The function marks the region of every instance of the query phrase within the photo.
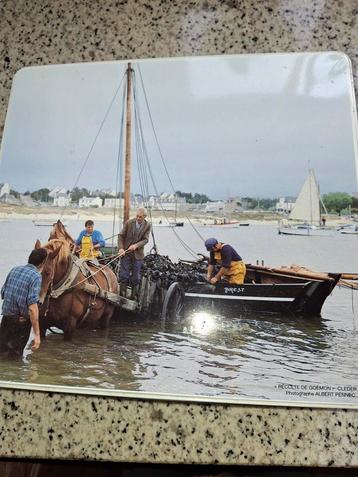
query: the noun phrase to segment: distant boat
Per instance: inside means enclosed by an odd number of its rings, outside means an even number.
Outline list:
[[[349,224],[351,225],[344,226],[339,229],[339,232],[342,234],[357,234],[358,236],[358,226],[353,224]]]
[[[32,221],[35,226],[42,226],[49,227],[53,227],[56,222],[57,222],[56,220],[44,219],[34,219]],[[65,227],[68,225],[65,221],[61,221],[62,223]]]
[[[308,175],[303,185],[291,212],[289,220],[294,220],[302,222],[285,226],[279,226],[278,233],[284,235],[311,236],[326,236],[332,234],[332,230],[321,225],[321,205],[327,214],[327,212],[320,196],[319,188],[313,169],[309,169]]]
[[[245,223],[237,221],[222,221],[224,222],[214,223],[204,223],[201,225],[207,227],[230,228],[237,228],[241,226],[249,226],[249,223]]]
[[[155,227],[182,227],[184,226],[184,222],[174,222],[164,223],[160,222],[158,223],[153,223],[152,225]]]

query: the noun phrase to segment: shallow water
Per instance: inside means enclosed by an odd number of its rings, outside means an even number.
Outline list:
[[[322,402],[329,403],[358,403],[358,391],[353,389],[358,381],[357,361],[358,351],[357,315],[358,311],[358,293],[336,288],[324,305],[321,318],[312,319],[261,315],[223,316],[218,313],[191,313],[180,322],[172,324],[163,323],[150,317],[141,320],[121,317],[112,323],[109,330],[82,330],[77,332],[71,342],[64,342],[61,335],[50,334],[36,353],[28,352],[22,362],[0,360],[0,380],[99,388],[138,391],[225,397],[232,399],[253,399]],[[266,265],[277,266],[295,263],[320,271],[358,272],[356,251],[358,236],[336,234],[330,237],[309,237],[279,236],[273,225],[251,225],[234,229],[200,228],[199,232],[206,238],[212,236],[233,245],[248,263],[264,260]],[[0,225],[0,280],[1,284],[11,266],[23,263],[37,238],[45,242],[50,230],[45,227],[34,227],[31,221],[16,220]],[[160,253],[169,255],[173,259],[192,258],[181,246],[172,229],[155,228],[155,236]],[[188,224],[174,231],[197,252],[204,252],[201,239]],[[112,236],[112,224],[108,222],[97,222],[96,227],[101,229],[106,237]],[[83,223],[69,222],[68,230],[75,237]]]

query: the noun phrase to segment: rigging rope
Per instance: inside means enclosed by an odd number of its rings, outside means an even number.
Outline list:
[[[149,103],[147,96],[146,91],[143,80],[141,70],[139,64],[137,66],[139,73],[140,78],[143,91],[145,100],[150,121],[155,139],[161,159],[163,166],[170,184],[172,188],[174,194],[176,195],[176,191],[173,184],[166,166],[163,154],[161,150],[159,142],[154,125],[152,115],[150,110]],[[200,233],[187,215],[185,215],[188,221],[196,233],[200,238],[205,243],[205,239]]]
[[[125,74],[124,74],[120,83],[114,94],[110,103],[107,109],[103,119],[101,123],[97,133],[88,152],[80,171],[72,188],[71,193],[73,190],[77,185],[85,168],[98,138],[106,120],[111,109],[115,99],[120,89],[125,77]],[[62,219],[66,206],[64,206],[61,211],[60,218],[61,219]]]
[[[147,150],[145,145],[143,128],[140,114],[139,101],[137,91],[136,78],[133,70],[133,89],[135,120],[136,140],[136,147],[138,162],[138,171],[140,184],[145,205],[149,213],[152,222],[152,217],[151,208],[149,202],[148,170],[156,195],[159,196],[158,190],[155,183],[153,173],[150,164]],[[127,73],[124,73],[120,83],[114,94],[102,120],[100,126],[94,139],[86,156],[82,166],[77,176],[71,191],[77,186],[90,157],[99,136],[125,78]],[[122,183],[123,173],[123,150],[124,110],[123,105],[121,120],[121,131],[119,139],[119,143],[117,159],[116,180],[116,197],[118,194],[118,182]],[[141,82],[149,116],[158,149],[164,169],[174,194],[176,194],[174,186],[168,172],[159,143],[155,129],[140,69],[138,65]],[[179,235],[173,227],[172,230],[180,243],[187,252],[196,258],[197,254],[185,242]],[[189,217],[185,216],[202,241],[205,240],[192,223]],[[114,216],[112,234],[111,239],[115,236],[115,225],[116,203],[114,209]],[[170,222],[160,200],[161,211],[169,225]],[[153,248],[156,253],[157,249],[153,229],[152,227]],[[124,106],[126,90],[126,83],[124,83],[122,102]],[[61,209],[60,218],[62,219],[66,205]]]
[[[141,118],[140,115],[139,103],[137,93],[136,91],[134,94],[135,101],[134,102],[135,118],[136,128],[138,132],[137,141],[142,142],[140,147],[144,157],[143,164],[148,171],[151,178],[152,184],[156,195],[159,196],[159,193],[155,182],[153,173],[151,168],[147,150],[144,139],[144,136]],[[188,253],[194,257],[198,257],[194,250],[189,247],[176,231],[174,226],[172,230],[174,234],[183,247]],[[169,219],[163,207],[161,202],[159,202],[162,212],[167,222],[170,223]],[[134,81],[133,86],[136,87],[136,83]],[[135,91],[134,87],[132,91]]]
[[[151,207],[149,203],[149,188],[147,171],[145,166],[145,162],[143,159],[143,149],[144,139],[140,133],[139,123],[138,119],[139,115],[138,101],[136,83],[136,78],[134,73],[133,76],[133,89],[135,125],[136,148],[137,152],[137,160],[138,172],[140,183],[144,204],[148,212],[150,218],[150,222],[153,222],[152,212]],[[153,242],[153,246],[151,252],[157,253],[157,246],[154,233],[153,227],[151,227],[151,234]]]

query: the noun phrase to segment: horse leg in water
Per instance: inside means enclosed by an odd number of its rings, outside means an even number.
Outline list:
[[[72,315],[67,318],[65,326],[63,332],[64,330],[64,340],[69,341],[71,340],[74,332],[76,328],[77,318],[77,317]]]
[[[105,329],[109,327],[110,321],[112,317],[113,313],[114,310],[113,305],[106,305],[105,308],[103,315],[100,321],[100,327],[103,329]]]

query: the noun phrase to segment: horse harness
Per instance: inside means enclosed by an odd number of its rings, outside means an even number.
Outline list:
[[[68,292],[81,283],[74,283],[80,272],[85,277],[83,286],[81,289],[89,295],[89,302],[86,310],[79,323],[80,324],[84,321],[96,303],[96,298],[98,297],[108,301],[112,298],[113,292],[102,289],[91,270],[86,260],[81,259],[71,253],[71,263],[64,278],[58,283],[54,285],[53,282],[53,275],[50,284],[49,291],[46,296],[47,301],[45,315],[46,317],[49,307],[49,302],[51,298],[56,299]],[[110,283],[106,274],[103,273],[109,289],[110,287]],[[95,282],[94,284],[88,283],[91,278]],[[94,264],[97,267],[98,271],[102,269]]]

